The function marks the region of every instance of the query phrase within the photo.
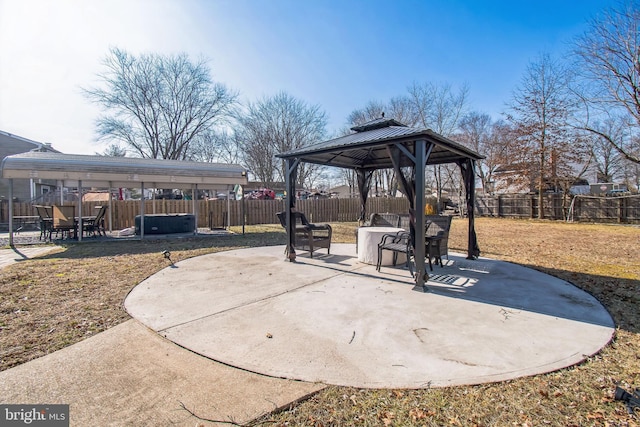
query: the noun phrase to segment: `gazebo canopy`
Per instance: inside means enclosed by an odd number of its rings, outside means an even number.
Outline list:
[[[473,217],[475,185],[475,162],[485,157],[429,129],[409,127],[391,118],[383,117],[351,128],[355,133],[276,155],[286,161],[287,199],[287,228],[288,238],[287,251],[290,260],[294,261],[296,257],[294,246],[294,232],[290,214],[295,207],[295,181],[299,162],[305,162],[352,169],[357,172],[361,206],[360,222],[366,218],[365,207],[373,170],[391,168],[396,171],[403,193],[407,195],[410,203],[411,229],[416,265],[416,289],[426,291],[425,280],[427,276],[425,268],[425,233],[415,230],[425,230],[425,217],[416,213],[425,211],[425,166],[453,163],[460,167],[464,180],[469,223],[468,244],[468,258],[472,259],[479,256]]]
[[[477,160],[485,158],[462,145],[440,135],[429,129],[409,127],[393,119],[380,118],[360,126],[356,126],[351,128],[355,133],[277,155],[283,159],[296,158],[304,162],[354,169],[376,169],[395,168],[388,151],[389,146],[400,144],[411,152],[415,152],[415,143],[422,140],[433,144],[433,148],[427,160],[428,165],[455,163],[468,159]],[[413,166],[413,162],[407,157],[403,156],[399,167]]]

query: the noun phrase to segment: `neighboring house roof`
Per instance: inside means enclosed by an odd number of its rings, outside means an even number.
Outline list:
[[[226,185],[247,184],[246,170],[238,165],[170,160],[64,154],[47,152],[27,152],[6,157],[2,162],[0,167],[3,178],[32,178],[53,179],[63,181],[65,186],[76,186],[80,180],[83,186],[105,187],[136,187],[142,184],[149,188],[188,188],[195,183],[201,188],[214,188]]]
[[[47,151],[56,153],[60,153],[59,151],[54,149],[49,143],[43,143],[35,141],[6,132],[0,130],[0,140],[4,139],[9,138],[15,141],[24,143],[32,145],[33,147],[24,151]]]

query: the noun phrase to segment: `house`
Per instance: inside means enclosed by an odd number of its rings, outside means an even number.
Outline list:
[[[339,198],[350,198],[359,197],[357,188],[350,187],[347,185],[342,185],[335,187],[328,190],[332,197]]]
[[[2,131],[0,131],[0,161],[3,161],[5,157],[16,154],[19,154],[31,151],[37,151],[58,153],[60,152],[52,148],[50,144],[37,142]],[[13,184],[13,196],[15,201],[30,201],[50,192],[55,192],[57,183],[53,180],[32,179],[28,180],[15,180]],[[8,200],[9,194],[9,179],[0,179],[0,199]]]

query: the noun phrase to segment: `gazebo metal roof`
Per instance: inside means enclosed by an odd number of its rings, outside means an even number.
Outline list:
[[[281,158],[297,158],[304,162],[321,164],[345,168],[382,169],[395,167],[386,148],[390,145],[399,144],[403,145],[411,152],[415,151],[415,142],[421,140],[435,144],[427,161],[427,165],[454,163],[468,158],[478,160],[484,157],[460,144],[438,134],[429,129],[408,127],[392,119],[377,119],[363,125],[350,128],[356,132],[351,134],[277,155]],[[403,158],[401,167],[413,165],[408,158]]]

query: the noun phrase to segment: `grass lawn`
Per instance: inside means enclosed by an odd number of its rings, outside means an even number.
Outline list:
[[[385,425],[538,426],[637,426],[639,420],[628,415],[624,404],[612,399],[616,383],[629,390],[640,386],[640,227],[480,218],[475,222],[482,256],[523,264],[571,282],[595,296],[611,313],[617,325],[616,338],[597,355],[577,366],[552,373],[486,385],[419,390],[365,390],[331,386],[287,411],[267,415],[261,420],[271,425],[305,426],[356,425],[372,426]],[[169,249],[173,261],[204,254],[244,247],[284,244],[285,236],[280,225],[247,227],[247,234],[210,238],[133,242],[86,242],[68,245],[58,252],[42,258],[24,261],[0,270],[0,371],[72,344],[129,319],[122,305],[126,294],[138,283],[168,265],[161,252]],[[450,250],[466,252],[466,220],[454,219],[450,238]],[[334,224],[334,242],[355,242],[354,223]]]

